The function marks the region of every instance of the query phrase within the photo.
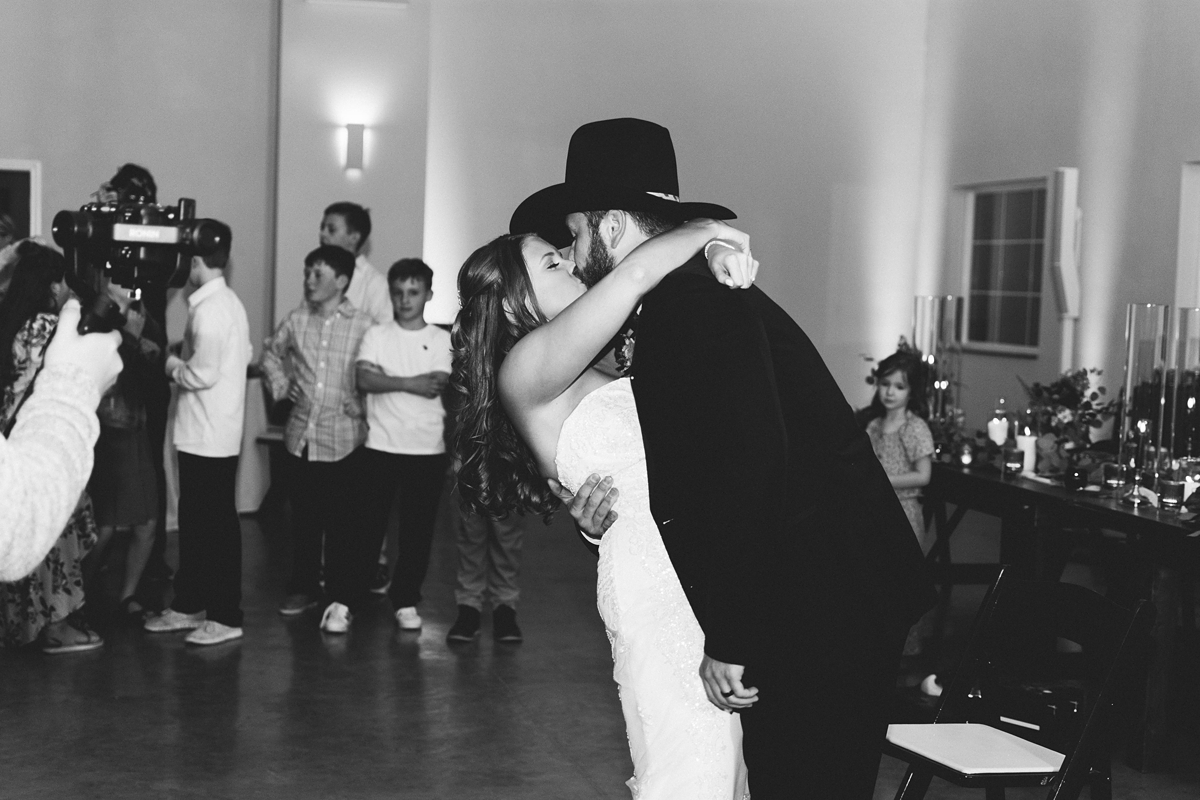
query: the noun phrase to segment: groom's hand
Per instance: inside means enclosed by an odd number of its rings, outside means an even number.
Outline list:
[[[758,688],[743,687],[742,680],[744,666],[724,663],[704,655],[699,671],[709,701],[718,708],[729,713],[748,708],[757,701]]]
[[[602,480],[598,474],[592,474],[585,482],[576,494],[572,495],[554,479],[548,479],[548,483],[552,491],[565,503],[572,518],[583,533],[594,541],[598,541],[617,519],[617,512],[612,509],[619,496],[619,492],[612,484],[612,477],[607,477]]]

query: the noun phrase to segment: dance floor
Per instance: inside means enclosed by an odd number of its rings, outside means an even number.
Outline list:
[[[594,561],[561,520],[546,528],[537,519],[528,523],[519,618],[526,642],[514,645],[493,644],[486,616],[483,639],[467,646],[448,646],[444,636],[454,617],[453,585],[455,554],[448,528],[440,522],[422,613],[426,625],[420,633],[398,633],[385,600],[356,618],[349,636],[321,634],[316,611],[287,621],[274,611],[281,594],[286,538],[277,521],[244,518],[246,639],[210,648],[185,647],[181,634],[152,635],[108,623],[106,647],[97,652],[49,657],[36,652],[0,652],[0,796],[7,798],[522,798],[628,798],[629,761],[606,638],[594,605]],[[1141,775],[1117,763],[1113,797],[1165,800],[1200,796],[1200,754],[1193,732],[1180,743],[1186,766],[1168,775]],[[994,533],[987,519],[970,517],[959,535],[963,547],[987,550]],[[981,594],[966,589],[956,593],[950,635],[968,623]],[[875,798],[891,798],[902,775],[900,763],[884,758]],[[935,781],[930,798],[982,797]],[[1044,789],[1009,792],[1013,798],[1045,797]]]

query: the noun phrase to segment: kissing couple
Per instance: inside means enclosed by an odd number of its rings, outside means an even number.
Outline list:
[[[454,326],[453,392],[459,489],[468,508],[481,514],[550,513],[570,496],[573,516],[598,545],[597,602],[609,635],[634,768],[629,788],[641,800],[712,798],[791,798],[871,798],[901,650],[908,629],[935,600],[908,519],[851,408],[809,338],[781,308],[751,283],[758,269],[745,234],[718,220],[735,218],[724,206],[680,201],[674,149],[667,129],[635,118],[584,124],[570,139],[565,181],[529,196],[513,213],[509,233],[476,250],[459,271],[460,312]],[[604,517],[612,495],[602,473],[620,490],[619,515]]]

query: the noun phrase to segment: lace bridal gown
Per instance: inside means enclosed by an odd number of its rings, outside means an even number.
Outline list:
[[[619,518],[602,539],[598,562],[597,604],[609,635],[635,775],[628,781],[634,800],[742,800],[749,797],[742,754],[740,716],[723,712],[708,703],[698,672],[703,653],[704,637],[679,582],[650,511],[645,458],[633,393],[628,379],[618,379],[588,394],[563,424],[555,462],[561,483],[575,493],[589,474],[612,475],[620,493]]]

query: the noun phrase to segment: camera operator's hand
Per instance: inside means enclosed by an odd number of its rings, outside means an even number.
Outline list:
[[[123,316],[127,317],[134,302],[135,293],[123,286],[114,282],[106,276],[103,280],[103,289],[111,300],[117,304]]]
[[[146,360],[154,364],[164,363],[164,350],[157,344],[150,339],[142,338],[138,340],[139,348]]]
[[[141,336],[146,324],[146,315],[138,306],[132,305],[126,311],[126,321],[123,330],[136,338],[142,337]]]
[[[98,333],[80,335],[77,330],[81,314],[80,304],[76,299],[69,299],[61,310],[55,335],[47,349],[44,362],[46,367],[61,365],[71,365],[80,369],[92,378],[101,394],[113,385],[122,368],[122,362],[116,350],[122,341],[118,332]]]

